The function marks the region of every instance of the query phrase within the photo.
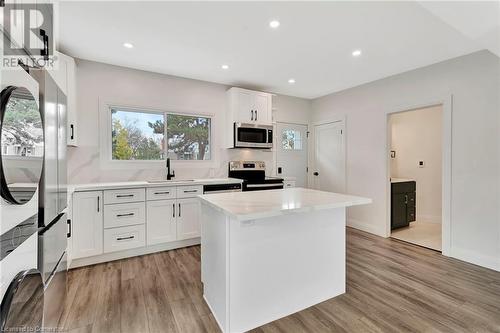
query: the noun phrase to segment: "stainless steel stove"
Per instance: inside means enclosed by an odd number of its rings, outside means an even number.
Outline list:
[[[284,184],[282,178],[276,177],[265,177],[265,162],[261,161],[231,161],[229,164],[229,168],[228,177],[234,178],[243,179],[243,184],[242,191],[255,191],[262,190],[283,189]]]

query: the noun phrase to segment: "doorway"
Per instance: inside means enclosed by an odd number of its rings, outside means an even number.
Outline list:
[[[437,105],[391,114],[388,120],[389,134],[390,201],[391,237],[438,251],[442,251],[442,223],[443,209],[442,205],[443,189],[443,105]]]
[[[314,156],[313,187],[319,190],[340,193],[345,193],[345,141],[344,139],[345,135],[344,120],[324,123],[314,125]]]
[[[307,149],[308,147],[307,139],[308,133],[308,125],[278,122],[276,126],[278,140],[276,160],[276,168],[278,176],[282,177],[287,181],[295,182],[295,187],[307,187],[308,155]]]

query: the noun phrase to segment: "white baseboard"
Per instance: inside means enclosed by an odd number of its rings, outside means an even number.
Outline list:
[[[200,237],[196,238],[179,241],[176,241],[167,243],[154,245],[121,251],[114,252],[90,257],[73,259],[71,262],[70,269],[85,266],[101,263],[137,256],[170,250],[200,244]]]
[[[382,237],[386,238],[385,229],[385,227],[381,228],[375,225],[367,223],[357,220],[349,218],[348,220],[347,218],[347,226],[376,235]]]
[[[480,266],[495,270],[500,272],[500,260],[497,258],[483,255],[473,251],[457,248],[452,247],[450,250],[450,257],[452,257],[464,261]]]

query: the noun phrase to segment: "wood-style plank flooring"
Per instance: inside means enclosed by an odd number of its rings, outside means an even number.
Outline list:
[[[382,238],[349,228],[347,234],[347,293],[254,330],[255,333],[277,332],[500,332],[500,273],[445,257],[434,251],[395,240]],[[71,332],[125,332],[219,332],[217,325],[202,297],[202,286],[200,280],[200,248],[197,246],[70,270],[68,303],[61,319],[65,330]]]

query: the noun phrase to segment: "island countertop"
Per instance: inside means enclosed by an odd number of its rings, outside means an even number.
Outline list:
[[[372,203],[371,199],[362,197],[302,188],[289,188],[285,189],[261,191],[237,192],[203,195],[199,196],[203,202],[224,213],[240,221],[252,220],[257,219],[289,214],[300,213],[312,211],[367,204]]]

